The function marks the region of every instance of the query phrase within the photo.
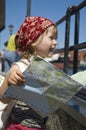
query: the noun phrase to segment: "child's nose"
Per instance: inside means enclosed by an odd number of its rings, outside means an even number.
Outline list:
[[[57,40],[54,40],[54,45],[57,45]]]

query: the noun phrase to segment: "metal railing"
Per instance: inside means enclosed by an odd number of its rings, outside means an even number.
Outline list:
[[[77,6],[73,6],[75,5],[68,7],[68,8],[66,12],[66,15],[56,22],[56,24],[57,26],[61,24],[62,22],[66,21],[65,30],[65,47],[60,49],[56,49],[55,52],[56,53],[62,52],[63,50],[64,54],[64,72],[67,73],[68,73],[68,54],[70,50],[73,50],[74,54],[73,70],[73,73],[76,73],[78,70],[78,50],[81,49],[86,48],[86,42],[82,43],[79,43],[79,34],[80,28],[79,30],[80,15],[80,10],[86,6],[86,0],[85,0]],[[74,15],[75,15],[75,23],[74,38],[74,45],[72,46],[69,45],[70,31],[70,24],[71,16]]]

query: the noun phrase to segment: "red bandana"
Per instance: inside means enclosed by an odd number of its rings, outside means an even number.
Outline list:
[[[18,36],[19,42],[22,46],[24,49],[28,48],[28,46],[29,46],[34,42],[35,42],[38,37],[50,26],[53,25],[55,25],[53,22],[46,18],[37,16],[35,17],[27,17],[24,22],[19,29],[16,35],[17,38]]]

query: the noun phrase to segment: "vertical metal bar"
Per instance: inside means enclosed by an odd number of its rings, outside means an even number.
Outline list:
[[[0,33],[5,27],[5,0],[0,0]]]
[[[27,0],[27,15],[25,16],[30,16],[31,14],[31,0]]]
[[[80,18],[80,14],[78,10],[75,14],[75,33],[74,37],[75,35],[74,40],[74,45],[79,44],[79,26]],[[74,56],[73,69],[73,73],[76,73],[78,70],[78,49],[75,49],[74,47]]]
[[[67,73],[68,59],[68,53],[69,43],[70,29],[70,8],[71,10],[70,6],[67,10],[66,17],[66,22],[65,35],[65,42],[64,55],[64,72]]]

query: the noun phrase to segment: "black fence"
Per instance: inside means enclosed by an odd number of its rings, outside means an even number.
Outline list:
[[[70,50],[73,50],[74,54],[73,70],[73,74],[77,72],[78,70],[78,50],[81,49],[86,48],[86,42],[82,43],[79,43],[79,34],[80,28],[79,30],[80,18],[80,13],[81,9],[85,7],[86,5],[86,0],[85,0],[77,6],[72,6],[68,7],[67,12],[66,10],[66,15],[56,22],[56,24],[57,26],[61,24],[61,23],[65,21],[66,22],[65,29],[65,47],[60,49],[56,49],[55,52],[55,53],[64,52],[64,72],[67,73],[68,73],[68,54]],[[74,15],[75,15],[75,22],[74,37],[74,45],[72,46],[69,45],[70,32],[70,28],[71,16]]]

